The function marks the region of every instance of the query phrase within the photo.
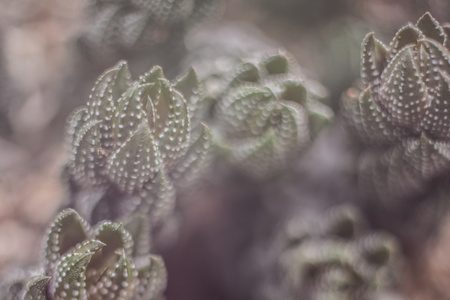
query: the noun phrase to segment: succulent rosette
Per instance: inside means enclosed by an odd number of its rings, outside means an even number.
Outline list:
[[[5,284],[2,289],[2,299],[15,300],[46,300],[83,299],[87,300],[100,299],[118,299],[129,300],[160,299],[165,289],[167,281],[167,273],[163,260],[159,256],[149,254],[148,235],[142,231],[145,218],[134,217],[123,224],[119,222],[103,221],[92,229],[88,224],[77,212],[71,209],[66,209],[59,213],[51,225],[45,240],[43,265],[29,272],[28,276],[14,279],[11,284]]]
[[[381,199],[397,199],[406,198],[424,190],[430,181],[449,170],[450,164],[450,27],[441,25],[427,12],[415,25],[409,24],[399,30],[389,45],[385,45],[374,37],[373,33],[368,34],[362,43],[361,64],[361,77],[363,88],[361,92],[356,89],[350,89],[344,96],[343,109],[350,126],[370,148],[365,154],[360,165],[360,181],[364,190],[377,195]]]
[[[271,279],[261,289],[262,299],[386,299],[382,297],[389,294],[396,295],[395,286],[397,277],[401,268],[401,261],[397,242],[391,235],[382,232],[368,230],[361,214],[356,208],[349,206],[341,206],[333,209],[328,213],[318,218],[296,218],[290,220],[280,233],[274,244],[279,254],[275,272]]]
[[[314,136],[329,122],[333,115],[330,109],[319,101],[323,94],[313,87],[318,85],[304,79],[294,59],[288,55],[281,52],[271,55],[257,53],[252,57],[237,64],[236,70],[218,101],[215,118],[220,140],[228,151],[230,160],[251,176],[258,179],[266,178],[285,168],[291,159],[307,147]]]
[[[178,59],[184,50],[184,36],[190,27],[220,12],[220,2],[216,0],[166,0],[150,1],[128,0],[120,1],[94,0],[87,11],[90,16],[90,24],[80,36],[78,43],[79,49],[96,63],[101,62],[109,63],[125,57],[131,60],[130,56],[143,54],[156,60],[157,64],[168,64]]]
[[[137,81],[133,82],[126,63],[121,62],[101,75],[95,84],[87,105],[75,111],[68,120],[67,131],[67,142],[71,155],[65,171],[70,183],[72,195],[72,205],[89,219],[99,220],[103,218],[112,219],[123,217],[136,211],[147,214],[153,224],[158,223],[169,214],[174,204],[175,187],[185,187],[199,177],[207,165],[211,143],[211,135],[207,125],[200,124],[196,108],[201,103],[200,87],[195,73],[192,69],[183,77],[172,83],[164,77],[161,67],[154,67]]]

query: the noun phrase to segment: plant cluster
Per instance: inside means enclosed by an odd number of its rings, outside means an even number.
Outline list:
[[[3,299],[14,300],[21,300],[108,299],[136,300],[141,299],[160,299],[166,287],[167,276],[164,263],[159,256],[149,254],[150,250],[148,240],[148,236],[143,226],[145,218],[136,216],[123,223],[118,222],[104,221],[92,228],[88,224],[77,212],[71,209],[67,209],[60,212],[51,225],[45,239],[44,257],[41,265],[21,278],[14,279],[12,283],[4,286]]]
[[[72,205],[90,220],[113,219],[125,216],[137,211],[147,214],[153,224],[157,224],[170,214],[174,204],[175,186],[179,188],[186,187],[196,179],[207,167],[211,143],[211,134],[207,126],[200,123],[197,116],[197,109],[202,100],[199,84],[195,73],[192,69],[183,77],[173,83],[165,79],[161,68],[156,66],[136,81],[132,81],[126,62],[121,62],[101,75],[95,84],[87,105],[77,110],[69,117],[67,127],[67,142],[71,155],[66,168],[66,174],[70,183],[72,195]]]
[[[331,210],[327,216],[310,220],[306,218],[296,218],[288,223],[276,241],[279,248],[279,261],[276,272],[279,276],[278,290],[266,291],[265,298],[270,299],[280,298],[289,299],[380,299],[392,293],[393,283],[395,282],[399,265],[398,246],[396,240],[391,236],[385,233],[368,230],[361,214],[356,208],[349,206],[340,206]],[[267,287],[262,287],[263,291]]]
[[[215,108],[214,123],[217,129],[218,139],[224,151],[232,162],[252,177],[257,179],[266,178],[286,168],[292,159],[309,145],[312,138],[316,136],[330,121],[333,115],[332,111],[320,101],[321,97],[320,92],[316,92],[311,82],[307,82],[301,74],[298,66],[291,56],[280,52],[275,54],[254,53],[252,57],[241,59],[228,76],[229,80],[220,93]]]
[[[361,77],[363,89],[360,93],[357,88],[348,90],[344,97],[343,106],[344,112],[351,127],[365,143],[369,146],[360,164],[359,178],[362,188],[370,194],[376,194],[381,201],[389,205],[392,200],[410,197],[425,190],[430,181],[450,170],[449,118],[450,80],[450,51],[449,47],[450,27],[441,25],[428,13],[419,19],[416,25],[409,24],[398,31],[388,47],[374,37],[373,33],[368,34],[362,43],[361,62]]]
[[[184,50],[184,36],[189,28],[217,13],[220,7],[220,2],[216,0],[187,0],[175,1],[171,0],[149,1],[130,0],[124,1],[94,0],[87,11],[91,21],[85,32],[81,34],[78,40],[78,47],[89,59],[98,63],[102,61],[108,64],[117,60],[126,58],[139,54],[145,54],[147,58],[151,57],[160,64],[174,58],[181,56]]]

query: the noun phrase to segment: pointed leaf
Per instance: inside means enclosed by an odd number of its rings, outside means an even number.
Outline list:
[[[116,253],[116,257],[104,272],[100,276],[96,281],[89,281],[86,288],[87,290],[88,299],[96,299],[100,300],[115,299],[133,299],[138,282],[137,278],[138,274],[134,265],[130,259],[127,256],[124,250],[121,250]]]
[[[81,300],[86,299],[85,289],[86,281],[86,269],[94,253],[92,252],[88,252],[86,253],[68,253],[61,257],[56,268],[55,276],[52,282],[53,284],[50,289],[50,294],[52,295],[52,299],[59,300],[66,300],[71,299]]]
[[[368,88],[360,94],[359,101],[358,99],[361,115],[361,128],[364,132],[360,132],[364,135],[363,139],[369,143],[377,145],[381,145],[399,141],[406,133],[402,132],[400,128],[392,123],[382,107],[379,107],[375,102],[370,88]]]
[[[183,159],[170,174],[176,184],[177,187],[184,188],[192,186],[203,174],[208,166],[212,150],[211,151],[212,141],[212,135],[210,129],[205,124],[201,124],[201,132],[198,138],[194,140],[190,146],[188,151]]]
[[[89,226],[85,220],[81,218],[79,214],[72,209],[65,209],[59,213],[53,222],[48,232],[47,239],[45,243],[45,273],[48,275],[52,274],[55,266],[60,257],[72,248],[86,239],[89,231]]]
[[[389,54],[390,60],[394,58],[401,49],[410,44],[416,44],[419,39],[423,37],[423,35],[420,30],[413,26],[414,25],[409,24],[400,29],[396,34],[394,38],[391,42],[389,46]]]
[[[384,72],[379,93],[380,98],[380,102],[387,111],[391,117],[393,122],[399,125],[414,129],[424,115],[429,99],[425,84],[420,76],[419,67],[414,60],[412,52],[412,46],[408,46],[403,48],[396,56]]]
[[[148,215],[152,225],[158,225],[172,212],[175,202],[175,190],[172,181],[167,176],[162,168],[153,181],[145,184],[143,189],[139,191],[139,196],[142,200],[142,204],[138,209],[139,212]]]
[[[416,26],[420,29],[425,36],[438,42],[443,45],[445,44],[446,40],[446,35],[443,29],[437,21],[433,18],[429,12],[427,12],[419,19]]]
[[[154,66],[150,71],[139,78],[139,84],[141,85],[145,84],[154,83],[158,81],[158,79],[160,79],[164,78],[164,76],[162,68],[159,66]]]
[[[222,121],[222,125],[227,133],[227,134],[236,138],[254,136],[258,136],[265,132],[270,125],[270,119],[276,106],[276,101],[273,101],[274,95],[270,90],[264,88],[248,87],[242,87],[231,92],[222,102],[219,108],[219,114],[218,119]]]
[[[65,143],[69,150],[71,152],[75,151],[75,147],[74,143],[78,139],[76,138],[86,121],[88,114],[87,108],[81,107],[70,114],[67,120],[65,127]]]
[[[201,96],[202,92],[200,87],[200,83],[196,73],[194,69],[190,68],[186,75],[178,80],[174,85],[174,88],[182,94],[188,106],[189,110],[189,115],[191,124],[191,128],[196,128],[200,122],[203,111],[205,106],[204,103],[205,97]]]
[[[252,83],[258,82],[259,79],[260,81],[260,76],[258,67],[255,64],[246,62],[241,65],[240,65],[236,75],[234,77],[230,84],[230,86],[236,86],[243,83],[244,82],[254,82]]]
[[[152,181],[156,174],[160,172],[161,166],[161,160],[159,152],[155,144],[154,138],[147,124],[142,122],[135,133],[129,137],[115,153],[110,156],[107,162],[106,171],[109,178],[113,182],[118,186],[121,191],[131,194],[142,189],[145,183]]]
[[[46,291],[47,285],[51,277],[45,276],[35,276],[30,279],[26,285],[25,289],[26,291],[23,297],[23,300],[45,300],[47,299],[46,295]]]
[[[383,69],[387,63],[387,50],[385,46],[379,41],[374,37],[373,33],[369,33],[364,39],[362,44],[361,59],[361,78],[365,86],[374,86],[379,84],[379,79]]]
[[[99,187],[104,183],[104,179],[101,173],[103,165],[101,148],[103,149],[100,144],[100,136],[99,132],[101,121],[88,121],[79,131],[73,144],[73,151],[69,168],[70,173],[76,183],[84,187]]]
[[[404,146],[404,164],[408,171],[413,173],[419,178],[427,181],[446,171],[450,168],[450,145],[442,142],[429,139],[423,132],[420,139],[412,139],[407,141]]]
[[[157,141],[158,139],[158,147],[163,161],[164,161],[166,168],[170,170],[185,154],[189,145],[189,138],[190,126],[188,108],[185,100],[179,92],[175,91],[167,80],[161,80],[161,94],[155,106],[156,118],[156,125],[154,129],[154,134]]]
[[[124,221],[124,226],[126,230],[130,233],[134,242],[133,245],[132,257],[135,257],[147,254],[151,251],[151,225],[148,216],[144,215],[140,213],[136,213]]]
[[[146,259],[147,263],[143,266],[138,268],[138,277],[140,283],[137,290],[137,300],[155,299],[163,293],[166,287],[167,283],[167,273],[164,262],[160,256],[151,255]]]
[[[450,138],[450,76],[442,72],[438,72],[434,78],[436,82],[436,87],[433,91],[432,100],[427,108],[423,119],[420,125],[421,130],[425,130],[429,135],[435,138],[446,140]]]
[[[102,145],[107,151],[113,147],[112,135],[111,131],[113,114],[118,101],[122,94],[130,87],[131,81],[131,75],[129,71],[127,63],[125,61],[121,61],[114,67],[108,70],[101,75],[95,84],[89,99],[87,106],[89,117],[93,120],[100,120],[104,121],[100,124],[99,137],[102,142]]]
[[[150,85],[136,85],[136,84],[126,92],[119,101],[113,119],[112,132],[115,145],[119,146],[133,134],[141,123],[146,119],[145,104],[143,100],[147,95],[152,86]]]
[[[104,221],[96,227],[93,235],[95,239],[105,244],[104,245],[101,250],[97,252],[93,257],[89,266],[90,268],[102,270],[106,266],[110,264],[111,260],[115,259],[117,250],[124,250],[127,255],[131,255],[133,247],[133,242],[132,238],[130,234],[124,227],[121,223],[108,221]]]

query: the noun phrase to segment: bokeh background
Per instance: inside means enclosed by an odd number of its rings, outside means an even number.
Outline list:
[[[72,109],[87,101],[88,93],[96,78],[104,68],[87,68],[77,63],[76,50],[80,34],[89,26],[86,2],[54,0],[0,0],[0,270],[19,264],[27,265],[39,258],[41,238],[48,223],[67,198],[66,189],[60,178],[61,169],[66,157],[63,141],[64,120]],[[138,61],[145,61],[144,65],[165,64],[168,69],[183,70],[204,41],[211,38],[211,31],[226,28],[216,39],[232,39],[240,29],[263,43],[283,47],[293,54],[308,75],[322,83],[328,90],[327,102],[338,115],[340,95],[359,77],[360,44],[366,33],[373,31],[379,39],[387,43],[400,27],[419,18],[425,11],[430,11],[436,19],[443,23],[450,20],[450,1],[444,0],[228,0],[219,14],[207,21],[192,27],[184,37],[187,49],[178,65],[167,66],[170,62],[158,60],[158,56],[139,56]],[[198,195],[196,205],[189,206],[187,214],[196,222],[189,223],[181,246],[167,255],[169,267],[181,270],[170,278],[175,282],[182,282],[191,271],[190,278],[177,287],[177,291],[169,290],[169,299],[205,299],[213,296],[217,299],[228,299],[202,267],[202,257],[208,256],[207,248],[194,246],[204,242],[202,227],[226,220],[226,214],[220,215],[222,208],[220,199],[210,199],[206,193]],[[450,218],[445,218],[441,226],[434,231],[432,236],[417,249],[407,249],[408,261],[401,288],[413,299],[432,299],[436,289],[450,293]],[[331,154],[329,165],[346,164],[334,162]],[[142,72],[135,67],[134,76]],[[191,258],[183,260],[183,256]]]

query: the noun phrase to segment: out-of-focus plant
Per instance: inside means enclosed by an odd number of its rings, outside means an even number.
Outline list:
[[[361,66],[362,91],[356,88],[349,89],[344,96],[343,110],[350,126],[368,147],[359,166],[359,180],[362,188],[368,195],[375,194],[389,206],[399,202],[392,199],[405,199],[425,190],[430,182],[450,169],[450,103],[450,27],[441,25],[427,12],[419,20],[416,25],[409,24],[399,30],[389,45],[385,45],[374,37],[373,33],[368,34],[362,43]]]
[[[321,94],[315,92],[314,85],[319,85],[303,79],[298,66],[291,56],[280,52],[272,55],[256,54],[251,58],[243,59],[235,67],[217,101],[214,121],[218,135],[218,139],[224,151],[233,162],[246,173],[257,179],[267,178],[275,173],[288,167],[290,160],[307,147],[311,141],[330,120],[333,114],[330,109],[319,101]]]
[[[88,9],[90,23],[83,34],[79,37],[78,44],[79,48],[89,60],[97,64],[102,61],[106,66],[120,59],[131,59],[135,56],[145,55],[146,61],[150,61],[154,64],[162,65],[167,68],[172,67],[175,61],[179,61],[184,52],[184,34],[194,25],[218,13],[220,6],[220,0],[177,0],[143,1],[128,0],[124,1],[94,0]]]
[[[183,77],[173,83],[165,79],[161,68],[156,66],[133,83],[126,62],[119,62],[116,66],[104,72],[96,82],[87,105],[77,110],[69,117],[67,125],[67,143],[72,155],[66,168],[66,174],[70,183],[72,205],[91,221],[97,221],[103,218],[114,219],[125,216],[137,211],[148,215],[153,224],[160,223],[170,212],[174,204],[175,188],[187,187],[197,179],[207,167],[211,143],[211,134],[207,126],[200,123],[197,112],[202,100],[200,87],[196,74],[192,69]]]
[[[279,282],[270,288],[271,284],[262,287],[263,297],[269,299],[382,299],[386,296],[395,294],[394,287],[401,264],[397,243],[393,237],[385,233],[366,230],[364,220],[358,210],[350,206],[342,206],[332,209],[328,216],[314,219],[294,219],[289,222],[275,241],[280,252],[276,272]]]
[[[148,236],[143,234],[142,227],[145,218],[135,217],[123,224],[118,222],[104,221],[93,228],[75,211],[71,209],[66,209],[59,213],[51,225],[45,240],[44,258],[41,265],[22,278],[13,279],[12,283],[3,285],[1,299],[16,300],[45,300],[84,299],[88,300],[99,299],[121,299],[125,300],[138,299],[160,299],[166,287],[167,277],[164,261],[158,256],[149,254]]]

